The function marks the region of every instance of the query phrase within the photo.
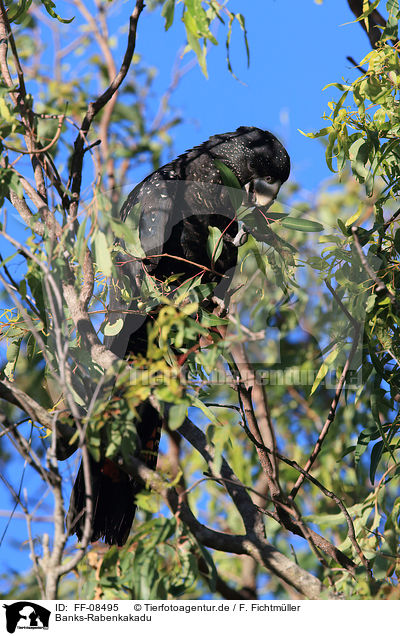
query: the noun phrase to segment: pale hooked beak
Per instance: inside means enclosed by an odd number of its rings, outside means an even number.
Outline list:
[[[253,205],[267,209],[271,206],[279,191],[281,184],[280,180],[273,181],[270,177],[264,179],[260,178],[256,178],[244,185],[244,188],[248,196],[248,202]]]

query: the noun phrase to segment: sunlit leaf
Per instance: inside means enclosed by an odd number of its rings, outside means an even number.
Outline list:
[[[312,395],[316,390],[320,384],[327,374],[332,364],[337,357],[339,352],[339,348],[334,348],[331,352],[326,358],[318,371],[310,393]]]
[[[166,32],[171,26],[174,18],[175,0],[166,0],[162,8],[162,12],[161,13],[162,15],[165,19],[165,28]]]
[[[305,232],[320,232],[324,229],[323,225],[317,222],[302,218],[295,218],[290,216],[281,220],[280,222],[282,226],[288,229],[300,231]]]
[[[56,6],[56,4],[50,0],[40,0],[41,4],[43,4],[43,5],[50,16],[58,20],[59,22],[67,24],[73,21],[74,17],[70,19],[64,19],[59,16],[54,10]]]
[[[211,263],[214,264],[218,259],[222,252],[223,246],[223,238],[222,233],[220,229],[216,227],[209,226],[209,232],[207,242],[207,253],[211,259]]]

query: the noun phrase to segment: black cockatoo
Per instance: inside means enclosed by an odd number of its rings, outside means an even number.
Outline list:
[[[272,133],[257,128],[241,126],[236,131],[215,135],[152,173],[133,189],[122,207],[121,219],[128,222],[130,215],[138,215],[137,225],[142,249],[146,258],[132,258],[123,242],[118,241],[123,249],[118,258],[121,274],[128,278],[134,299],[129,307],[120,295],[118,284],[110,286],[110,323],[122,318],[125,322],[117,336],[105,338],[105,345],[121,358],[131,354],[146,353],[148,317],[126,312],[136,308],[144,271],[162,281],[179,274],[178,284],[204,270],[203,282],[216,282],[217,286],[213,293],[222,298],[228,286],[237,261],[238,239],[238,222],[229,189],[225,187],[221,169],[221,162],[235,175],[243,191],[243,201],[264,211],[270,206],[290,173],[290,159],[284,147]],[[133,498],[143,487],[108,460],[99,463],[92,460],[92,487],[94,508],[92,542],[103,537],[108,544],[124,545],[131,529],[136,507]],[[142,406],[137,427],[137,433],[141,449],[138,456],[155,468],[161,425],[159,413],[146,401]],[[83,472],[81,467],[73,489],[68,519],[71,534],[75,532],[81,540],[84,522],[85,494]],[[218,228],[222,234],[222,249],[215,264],[206,249],[210,226]],[[260,225],[256,232],[260,236]]]

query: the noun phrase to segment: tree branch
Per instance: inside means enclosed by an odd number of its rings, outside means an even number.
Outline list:
[[[386,21],[376,8],[365,20],[361,20],[360,23],[370,42],[372,48],[375,48],[377,43],[381,39],[382,30],[386,25]],[[348,0],[349,7],[357,19],[364,13],[363,0]],[[367,21],[368,27],[366,24]]]
[[[352,346],[344,367],[336,389],[335,395],[331,403],[328,415],[326,419],[317,441],[311,454],[305,465],[304,469],[307,474],[315,461],[321,449],[330,427],[335,418],[337,408],[350,366],[356,352],[360,335],[360,326],[358,325],[354,328],[354,332]],[[304,475],[300,474],[290,494],[289,498],[293,500],[296,496],[305,479]]]
[[[128,41],[123,61],[119,71],[105,92],[94,101],[89,104],[86,114],[82,122],[80,130],[74,144],[74,151],[72,157],[69,184],[71,184],[71,191],[74,199],[71,203],[69,213],[71,231],[75,224],[81,187],[83,158],[83,151],[85,140],[94,118],[100,111],[111,99],[122,83],[126,76],[130,66],[135,48],[136,40],[137,25],[140,15],[144,8],[144,0],[136,0],[135,7],[130,17]]]
[[[233,356],[240,371],[244,373],[248,385],[252,386],[252,397],[255,403],[255,415],[262,442],[271,451],[270,458],[272,465],[272,477],[276,484],[277,489],[279,490],[279,472],[278,463],[276,460],[275,452],[277,448],[275,434],[271,419],[265,387],[256,381],[254,371],[248,360],[245,349],[244,344],[242,343],[234,347]]]
[[[75,435],[76,431],[73,427],[57,418],[57,413],[50,413],[33,399],[15,385],[7,380],[0,380],[0,398],[17,407],[26,413],[32,421],[37,422],[42,426],[51,431],[55,434],[57,442],[57,455],[60,460],[66,459],[78,448],[78,441],[70,445],[69,441]]]
[[[250,532],[255,530],[261,540],[264,536],[264,531],[260,527],[260,519],[254,516],[256,507],[247,491],[254,492],[251,488],[249,489],[240,482],[224,458],[223,457],[220,475],[211,474],[216,479],[220,478],[225,485],[230,495],[243,519],[247,518],[248,520],[245,526]],[[199,451],[212,470],[213,450],[207,443],[205,434],[186,418],[184,422],[178,430],[195,449]],[[354,574],[356,566],[354,562],[332,544],[317,533],[308,528],[307,530],[313,543],[316,546],[342,566]],[[304,524],[290,518],[289,514],[294,512],[288,506],[284,521],[276,513],[270,515],[288,530],[301,537],[307,539],[304,529]],[[235,490],[228,490],[231,483]],[[279,459],[286,460],[283,456],[279,454]],[[300,472],[305,472],[299,467]],[[267,514],[263,509],[262,514]],[[257,446],[255,440],[252,441]]]
[[[32,109],[28,104],[27,96],[23,71],[20,62],[14,38],[4,5],[3,0],[0,0],[0,66],[4,81],[9,88],[14,88],[14,83],[9,72],[7,60],[8,46],[8,42],[10,43],[19,84],[18,89],[14,90],[18,96],[14,97],[14,102],[20,113],[22,121],[26,130],[24,136],[27,147],[29,153],[36,150],[36,143],[33,122],[33,113]],[[45,166],[41,163],[44,159],[31,154],[31,161],[37,188],[43,198],[47,204],[47,191],[44,179]]]
[[[266,569],[288,584],[308,599],[319,599],[324,593],[324,588],[318,579],[301,568],[281,553],[264,539],[260,539],[254,534],[240,535],[226,534],[212,530],[199,522],[193,514],[187,503],[183,502],[175,490],[154,471],[150,469],[137,459],[132,457],[130,469],[155,491],[159,493],[167,502],[172,512],[176,515],[187,525],[198,541],[207,547],[218,550],[231,552],[235,554],[248,554]]]

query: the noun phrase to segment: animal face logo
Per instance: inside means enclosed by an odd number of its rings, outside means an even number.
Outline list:
[[[48,629],[49,619],[51,612],[45,608],[35,603],[31,602],[20,601],[8,605],[4,604],[6,615],[6,627],[8,633],[13,634],[16,629]]]

